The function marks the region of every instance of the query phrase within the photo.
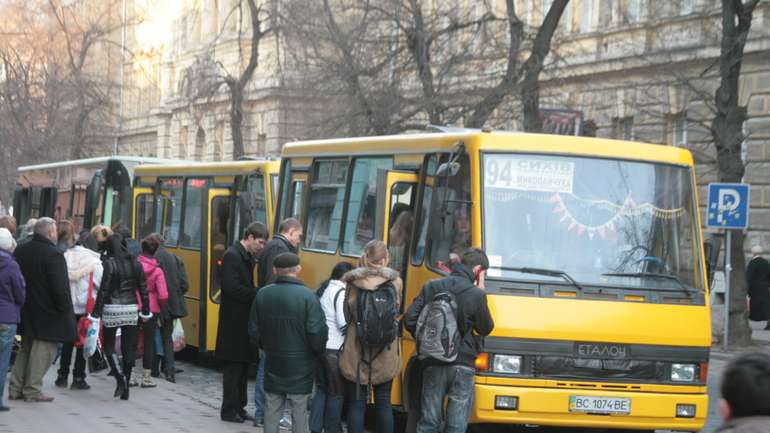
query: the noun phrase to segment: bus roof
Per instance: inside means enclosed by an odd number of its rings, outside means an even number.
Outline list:
[[[539,152],[597,156],[610,158],[648,160],[687,165],[693,165],[692,155],[688,150],[674,146],[650,144],[602,138],[511,132],[493,132],[470,131],[462,132],[406,134],[400,135],[303,141],[288,143],[283,148],[282,157],[296,157],[409,154],[421,154],[444,151],[451,151],[459,141],[474,145],[483,151]]]
[[[136,177],[143,176],[188,175],[237,175],[250,173],[258,169],[262,169],[268,173],[277,173],[280,168],[280,160],[274,159],[256,159],[254,160],[202,163],[198,163],[193,165],[187,164],[155,165],[146,165],[136,168],[134,172]]]
[[[195,161],[190,161],[149,157],[123,156],[107,156],[105,157],[98,157],[41,164],[18,167],[18,172],[23,172],[52,169],[66,167],[74,167],[98,165],[104,165],[111,160],[141,164],[182,164],[191,164]]]

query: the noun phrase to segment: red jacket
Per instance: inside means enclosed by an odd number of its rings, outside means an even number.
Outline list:
[[[144,271],[149,297],[150,311],[154,314],[160,313],[161,306],[166,304],[168,300],[168,292],[164,274],[156,259],[152,257],[144,255],[140,255],[139,260]],[[137,295],[137,301],[140,311],[142,306],[141,299]]]

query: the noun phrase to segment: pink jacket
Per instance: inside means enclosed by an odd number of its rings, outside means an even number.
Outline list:
[[[144,271],[150,303],[150,311],[154,314],[160,313],[161,305],[165,305],[168,300],[168,292],[164,274],[155,258],[143,255],[139,255],[139,260]],[[137,301],[140,312],[142,307],[142,301],[137,293]]]

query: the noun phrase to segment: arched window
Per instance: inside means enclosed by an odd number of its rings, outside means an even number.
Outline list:
[[[195,149],[195,153],[194,158],[199,161],[204,160],[205,156],[204,151],[205,153],[206,147],[206,135],[203,128],[199,127],[196,136]]]

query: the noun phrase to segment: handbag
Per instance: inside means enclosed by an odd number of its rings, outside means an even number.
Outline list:
[[[138,304],[129,304],[125,305],[121,304],[104,304],[102,315],[102,320],[104,327],[109,328],[119,327],[123,326],[136,325],[138,321]]]
[[[89,316],[93,311],[95,301],[93,299],[93,291],[94,285],[93,276],[93,272],[89,274],[89,281],[87,297],[86,314],[78,320],[77,327],[79,339],[75,342],[74,346],[78,348],[84,347],[88,333],[88,330],[91,326],[91,320]]]
[[[99,338],[97,338],[97,342],[96,349],[93,355],[88,358],[88,367],[90,373],[94,373],[105,370],[110,367],[109,366]]]

